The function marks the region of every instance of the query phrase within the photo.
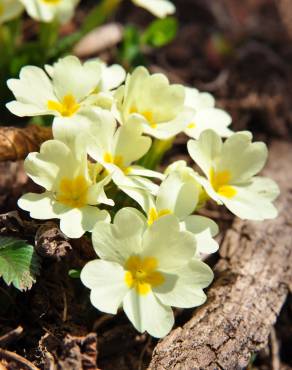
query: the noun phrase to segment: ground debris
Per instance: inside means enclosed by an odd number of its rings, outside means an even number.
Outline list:
[[[23,357],[13,352],[6,350],[0,348],[0,370],[39,370],[35,365]]]
[[[58,260],[63,257],[72,250],[71,244],[69,243],[69,239],[60,230],[58,226],[55,222],[49,221],[40,226],[37,231],[35,237],[35,246],[37,253],[44,257],[54,258]]]
[[[40,222],[31,219],[27,220],[17,211],[12,211],[0,215],[0,235],[6,235],[18,237],[34,242],[36,251],[40,256],[59,260],[67,254],[72,248],[68,238],[60,230],[56,222],[52,221]]]
[[[40,339],[39,346],[43,353],[44,359],[44,368],[52,370],[97,370],[97,335],[94,333],[90,333],[84,336],[73,336],[68,334],[62,339],[58,338],[51,333],[47,333]]]

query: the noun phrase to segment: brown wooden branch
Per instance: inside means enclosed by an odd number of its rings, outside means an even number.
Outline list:
[[[38,126],[34,125],[30,125],[24,128],[8,127],[0,127],[0,161],[14,161],[24,159],[29,153],[34,151],[38,151],[40,146],[43,142],[52,138],[52,132],[51,128]]]
[[[9,364],[12,363],[14,368],[16,368],[26,370],[39,370],[39,368],[37,367],[32,363],[23,357],[13,352],[8,351],[0,348],[0,366],[3,360],[4,361]],[[11,367],[7,366],[7,369]]]
[[[23,328],[22,326],[18,326],[18,327],[1,336],[0,337],[0,348],[2,348],[6,346],[11,343],[20,338],[23,333]]]
[[[177,328],[158,344],[153,353],[150,369],[199,369],[209,370],[219,369],[232,370],[246,367],[249,361],[251,353],[258,351],[266,345],[272,327],[275,322],[292,284],[292,247],[291,243],[292,209],[292,173],[291,169],[292,157],[291,144],[278,142],[274,142],[271,148],[270,161],[265,173],[280,183],[281,191],[277,204],[280,213],[278,219],[262,222],[256,222],[236,220],[231,228],[226,234],[220,253],[221,257],[215,268],[216,278],[208,293],[207,303],[196,311],[192,319],[182,327]]]

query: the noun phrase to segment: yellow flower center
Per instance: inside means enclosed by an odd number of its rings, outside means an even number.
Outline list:
[[[151,225],[159,218],[172,213],[172,211],[168,209],[163,209],[159,211],[152,207],[149,212],[148,216],[148,220],[147,221],[149,225]]]
[[[55,5],[61,2],[61,0],[42,0],[42,2],[44,2],[46,4],[51,5]]]
[[[187,128],[192,129],[196,127],[196,124],[193,122],[189,123],[189,125],[187,127]]]
[[[82,176],[77,176],[75,179],[70,179],[65,177],[61,179],[59,186],[59,190],[56,196],[57,201],[66,205],[73,208],[81,208],[87,204],[87,196],[89,185],[87,180]]]
[[[138,256],[130,256],[125,265],[125,270],[126,270],[124,279],[126,284],[130,289],[134,288],[138,294],[142,295],[146,295],[150,292],[152,288],[160,285],[164,283],[165,279],[163,275],[158,270],[157,272],[158,262],[155,257],[148,257],[142,258]]]
[[[231,173],[227,170],[216,172],[215,172],[214,168],[211,168],[210,173],[210,181],[213,188],[218,194],[227,198],[233,198],[236,194],[237,192],[235,188],[229,184],[231,177]]]
[[[80,106],[77,102],[75,98],[72,94],[69,94],[64,96],[61,102],[50,100],[47,102],[47,106],[49,110],[53,110],[58,112],[64,117],[69,117],[73,115],[79,110]]]
[[[110,163],[115,165],[121,169],[126,175],[130,173],[131,171],[131,167],[128,167],[124,165],[124,160],[122,156],[120,155],[113,156],[111,153],[107,152],[106,151],[103,158],[106,163]]]
[[[130,114],[135,113],[137,113],[143,116],[152,128],[156,128],[157,126],[157,124],[154,119],[154,115],[152,111],[148,110],[142,111],[143,112],[138,111],[136,107],[134,105],[130,110]]]

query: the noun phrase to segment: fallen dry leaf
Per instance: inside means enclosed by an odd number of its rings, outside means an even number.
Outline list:
[[[34,125],[30,125],[24,128],[8,127],[0,127],[0,161],[14,161],[24,159],[30,152],[37,151],[43,142],[52,138],[52,132],[51,128],[38,126]]]

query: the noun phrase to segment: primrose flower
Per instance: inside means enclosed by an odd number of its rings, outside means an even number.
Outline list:
[[[186,230],[193,233],[196,239],[197,245],[197,251],[200,253],[212,253],[218,250],[219,247],[217,242],[212,237],[218,233],[218,227],[216,223],[210,219],[206,217],[198,215],[192,215],[198,204],[200,192],[200,186],[194,176],[186,172],[172,171],[161,184],[157,195],[156,200],[152,197],[146,208],[146,212],[148,216],[148,224],[151,225],[162,217],[169,214],[173,214],[179,219],[181,229]]]
[[[18,0],[23,4],[26,9],[27,13],[34,19],[43,22],[51,22],[56,20],[61,23],[65,23],[71,19],[74,13],[75,8],[80,0]]]
[[[100,107],[106,109],[111,109],[113,102],[113,95],[112,90],[116,89],[119,86],[125,81],[126,73],[123,67],[117,64],[114,64],[109,66],[97,57],[86,62],[85,65],[91,64],[90,65],[92,69],[96,65],[95,85],[94,89],[90,93],[92,104]],[[54,75],[54,65],[46,65],[45,67],[46,71],[52,79]]]
[[[119,86],[124,82],[126,75],[126,73],[123,67],[117,64],[114,64],[109,66],[99,58],[97,58],[92,60],[89,62],[96,63],[101,66],[101,78],[96,88],[97,91],[107,92],[117,88]]]
[[[151,138],[142,135],[143,131],[142,124],[133,117],[129,119],[127,123],[117,128],[117,124],[114,118],[110,112],[102,111],[102,118],[92,126],[87,137],[87,146],[88,154],[105,168],[107,172],[112,175],[112,179],[116,186],[135,200],[140,204],[140,197],[136,194],[135,189],[143,189],[147,193],[157,194],[158,186],[144,177],[151,177],[164,178],[162,174],[144,168],[133,164],[147,153],[151,145]]]
[[[267,149],[265,144],[261,142],[252,143],[252,134],[249,132],[240,132],[232,134],[223,144],[221,138],[213,130],[206,130],[200,136],[198,141],[192,140],[188,141],[188,150],[191,157],[202,170],[207,178],[198,176],[197,179],[205,189],[210,198],[214,199],[219,204],[223,204],[233,213],[243,219],[259,220],[275,218],[277,215],[277,210],[271,202],[279,195],[278,186],[270,179],[255,176],[263,167],[267,158]]]
[[[79,59],[73,56],[67,56],[54,64],[52,79],[40,68],[33,66],[24,66],[21,70],[19,79],[11,79],[7,81],[7,85],[17,99],[5,105],[14,114],[21,117],[26,116],[51,115],[64,118],[73,117],[78,114],[81,114],[88,110],[93,103],[91,94],[94,90],[100,81],[101,71],[101,67],[98,63],[87,62],[82,65]]]
[[[167,0],[132,0],[134,4],[143,8],[144,8],[153,14],[157,17],[162,18],[166,17],[166,16],[174,13],[175,11],[175,7],[173,3]]]
[[[110,182],[110,176],[103,178],[98,178],[94,173],[92,166],[88,166],[87,155],[80,142],[76,141],[76,151],[73,150],[60,141],[56,140],[49,140],[42,144],[40,149],[40,153],[30,153],[25,161],[25,169],[29,177],[36,183],[46,190],[42,194],[28,193],[22,196],[18,202],[19,207],[29,212],[32,218],[44,220],[55,218],[60,219],[60,228],[69,238],[79,238],[87,231],[91,231],[96,222],[102,220],[102,221],[109,220],[109,214],[104,210],[98,210],[97,205],[101,203],[110,205],[114,205],[113,201],[107,198],[104,192],[104,186]]]
[[[197,202],[195,210],[198,210],[203,207],[209,198],[205,191],[203,187],[198,181],[197,179],[199,175],[194,169],[188,166],[187,165],[186,161],[182,160],[179,160],[172,163],[165,169],[164,173],[166,176],[169,175],[174,172],[179,174],[179,175],[183,181],[193,181],[193,184],[197,187],[198,197],[198,202]],[[218,232],[214,232],[213,237]]]
[[[183,86],[175,84],[170,85],[168,79],[162,74],[157,73],[152,75],[143,67],[137,67],[132,74],[129,74],[126,79],[125,85],[120,87],[117,91],[115,96],[117,101],[116,106],[118,119],[122,124],[126,123],[129,118],[134,116],[137,120],[141,121],[143,127],[143,131],[147,134],[159,139],[169,139],[185,129],[190,119],[190,109],[184,106],[185,94],[185,90]]]
[[[174,317],[171,306],[186,308],[198,306],[204,303],[206,298],[202,288],[208,286],[213,278],[212,270],[203,262],[195,258],[195,241],[192,233],[181,231],[177,218],[173,215],[168,215],[158,220],[149,227],[145,226],[144,216],[134,208],[124,208],[116,214],[113,224],[97,223],[93,231],[93,243],[95,251],[101,259],[94,260],[86,264],[81,273],[81,282],[91,290],[90,299],[92,304],[101,311],[114,315],[122,305],[124,311],[137,330],[141,332],[146,331],[154,337],[163,337],[170,331],[174,323]]]
[[[21,13],[23,11],[23,7],[19,1],[17,0],[0,0],[0,24],[11,20],[18,17]]]
[[[188,125],[184,131],[187,135],[193,138],[198,139],[200,135],[203,131],[207,129],[211,129],[216,132],[219,136],[224,137],[229,137],[233,133],[228,127],[231,123],[232,119],[228,113],[221,109],[215,108],[215,101],[214,97],[210,94],[205,92],[201,93],[195,88],[185,88],[185,106],[193,109],[194,112]]]

